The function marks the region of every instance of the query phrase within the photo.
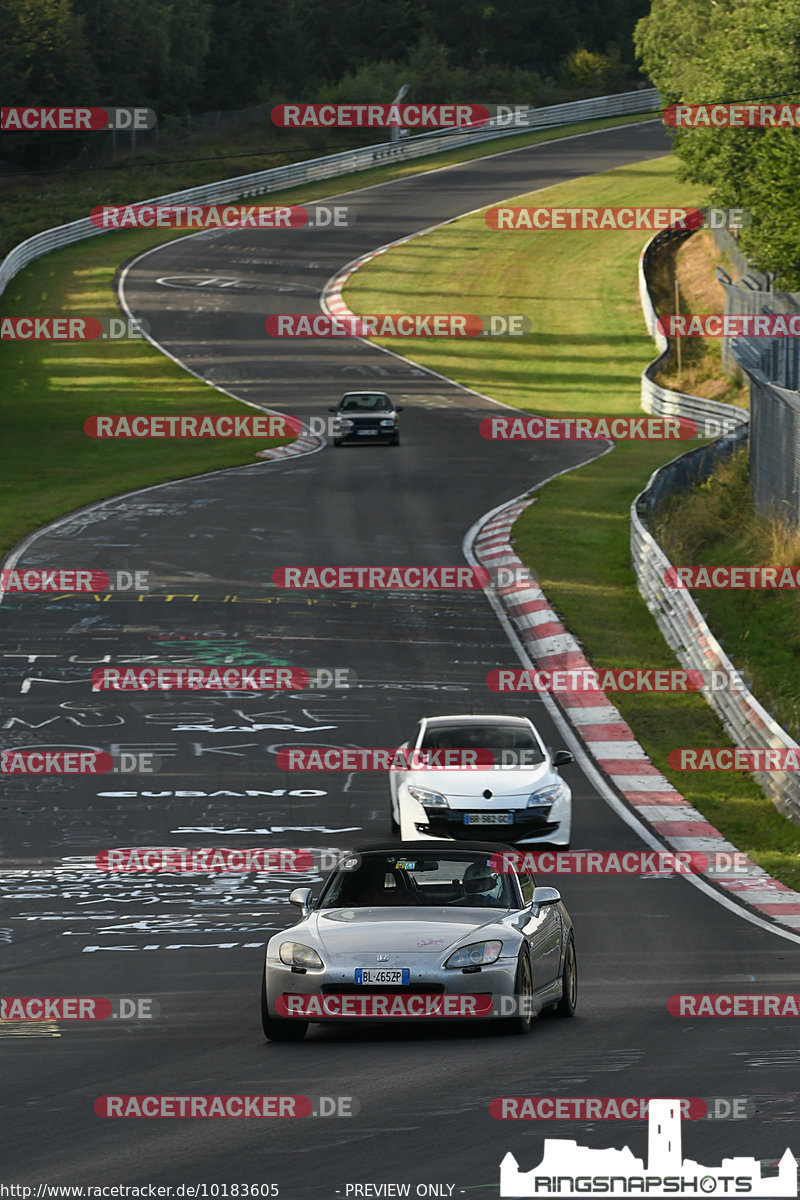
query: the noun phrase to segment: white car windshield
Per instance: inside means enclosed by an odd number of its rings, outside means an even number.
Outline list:
[[[356,854],[344,859],[330,880],[322,896],[320,908],[449,906],[506,909],[519,907],[512,874],[493,870],[492,856],[451,852],[434,854],[430,851],[405,855],[385,852]]]

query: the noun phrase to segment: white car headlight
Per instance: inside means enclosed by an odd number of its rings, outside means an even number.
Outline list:
[[[300,943],[289,941],[281,944],[279,954],[281,962],[285,965],[306,968],[323,968],[324,964],[321,958],[315,950]]]
[[[395,418],[390,418],[386,419],[381,419],[380,426],[394,426],[395,422]]]
[[[435,807],[449,807],[447,799],[442,795],[433,791],[412,786],[408,786],[408,791],[412,798],[424,806]]]
[[[554,784],[549,785],[538,790],[529,797],[527,807],[534,807],[550,805],[556,801],[563,792],[564,788],[563,780]]]
[[[444,966],[451,969],[492,964],[498,959],[502,950],[502,941],[497,940],[488,941],[470,944],[454,952],[446,961]]]

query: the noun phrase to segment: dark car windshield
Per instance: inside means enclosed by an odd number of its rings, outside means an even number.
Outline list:
[[[495,765],[537,766],[545,761],[540,745],[530,729],[520,725],[484,724],[453,724],[427,725],[420,744],[420,749],[474,749],[492,752]]]
[[[512,874],[492,870],[492,856],[453,852],[437,853],[415,851],[406,855],[384,852],[351,855],[341,862],[327,884],[321,899],[320,908],[449,906],[506,909],[519,907]]]
[[[392,411],[393,407],[388,397],[382,394],[365,394],[345,396],[340,403],[340,410],[346,412],[379,412]]]

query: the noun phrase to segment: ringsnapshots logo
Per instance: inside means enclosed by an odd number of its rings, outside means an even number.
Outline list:
[[[0,341],[23,341],[38,340],[59,341],[108,340],[142,340],[150,331],[149,323],[141,319],[114,317],[51,317],[8,316],[0,318]]]
[[[663,111],[663,120],[666,125],[673,128],[797,128],[800,124],[800,105],[789,104],[718,103],[714,104],[675,104],[667,106]]]
[[[545,1194],[563,1197],[641,1195],[652,1197],[697,1196],[707,1195],[776,1198],[797,1196],[797,1160],[788,1147],[780,1160],[777,1176],[764,1176],[759,1159],[738,1155],[724,1159],[719,1167],[708,1167],[682,1157],[681,1100],[654,1098],[649,1103],[648,1162],[635,1157],[627,1146],[621,1150],[584,1147],[569,1139],[545,1139],[542,1158],[538,1166],[526,1172],[521,1171],[515,1157],[509,1151],[500,1163],[500,1196],[534,1198]]]
[[[484,219],[487,228],[498,231],[510,231],[525,230],[529,232],[546,231],[657,231],[670,228],[680,230],[717,229],[740,230],[750,223],[750,215],[745,209],[731,208],[727,209],[711,208],[706,210],[677,207],[521,207],[495,206],[486,210]]]
[[[265,319],[265,330],[270,337],[313,338],[389,337],[404,338],[442,337],[463,338],[494,337],[520,337],[530,332],[531,326],[529,319],[522,314],[383,314],[334,316],[323,314],[272,314]]]
[[[75,107],[1,107],[0,112],[0,132],[61,131],[87,131],[118,130],[139,131],[153,128],[157,123],[156,113],[151,108],[135,107],[123,108]]]
[[[231,228],[260,229],[347,228],[355,224],[355,214],[345,205],[304,205],[285,206],[242,204],[181,205],[175,204],[134,203],[120,206],[97,206],[90,211],[89,218],[94,226],[103,230],[118,230],[140,228],[197,229]]]

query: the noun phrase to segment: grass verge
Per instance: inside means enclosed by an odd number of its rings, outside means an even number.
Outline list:
[[[155,413],[163,414],[242,413],[248,410],[189,374],[142,340],[78,342],[10,341],[0,342],[0,362],[4,383],[0,399],[0,424],[5,432],[0,447],[0,554],[5,553],[28,533],[72,509],[143,486],[254,461],[254,451],[283,443],[276,439],[118,439],[96,440],[83,433],[84,419],[94,414]],[[121,251],[130,256],[152,244],[152,234],[140,231],[119,234],[120,242],[103,236],[53,253],[31,265],[8,286],[5,311],[21,315],[106,316],[119,314],[111,290]]]
[[[520,409],[550,416],[640,414],[639,373],[653,354],[638,302],[637,263],[643,235],[625,232],[493,232],[479,213],[391,250],[360,270],[345,291],[350,307],[360,312],[523,312],[531,320],[532,333],[514,341],[405,340],[402,349],[406,356]],[[653,470],[688,444],[623,442],[610,454],[549,483],[513,527],[517,552],[537,577],[549,601],[598,667],[672,667],[676,663],[638,592],[629,558],[629,506]],[[611,696],[660,771],[732,842],[790,887],[800,887],[800,829],[780,815],[747,773],[676,772],[667,765],[669,750],[681,746],[722,746],[730,743],[712,709],[699,695],[618,694]],[[534,194],[538,205],[702,205],[705,197],[677,182],[675,159],[664,158],[563,184]],[[491,443],[486,443],[487,470],[491,470]]]

